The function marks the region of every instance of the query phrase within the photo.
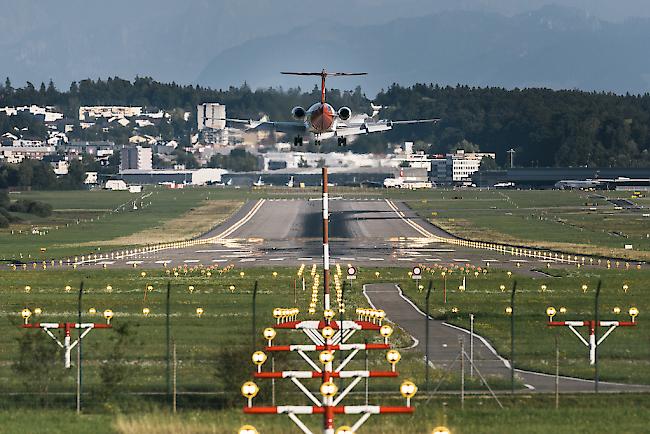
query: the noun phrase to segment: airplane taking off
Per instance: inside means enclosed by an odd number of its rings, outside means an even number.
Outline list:
[[[325,96],[326,90],[325,86],[326,78],[330,76],[353,76],[366,75],[367,73],[326,72],[324,68],[321,72],[282,72],[282,74],[304,76],[321,76],[321,100],[307,109],[300,106],[294,107],[291,112],[295,121],[283,122],[273,122],[263,118],[258,121],[237,119],[224,119],[228,122],[244,125],[246,130],[265,129],[272,129],[294,135],[294,146],[303,145],[303,135],[308,134],[312,136],[316,145],[320,145],[322,139],[336,137],[339,146],[347,146],[347,138],[351,136],[391,130],[394,125],[424,123],[437,123],[439,119],[402,120],[397,121],[373,119],[382,107],[372,104],[373,114],[369,116],[365,114],[353,115],[351,109],[345,106],[335,110],[326,100]]]

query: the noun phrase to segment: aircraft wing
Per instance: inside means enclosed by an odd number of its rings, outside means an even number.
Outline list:
[[[281,132],[305,132],[306,130],[304,123],[300,122],[279,122],[269,121],[263,118],[259,120],[254,120],[232,119],[229,118],[224,120],[228,123],[239,125],[246,130],[273,130]]]
[[[394,121],[386,120],[374,120],[371,118],[366,118],[361,122],[347,122],[349,123],[342,122],[337,126],[336,135],[342,137],[386,131],[390,131],[395,125],[426,123],[437,123],[440,119],[437,118],[433,119],[409,120]]]

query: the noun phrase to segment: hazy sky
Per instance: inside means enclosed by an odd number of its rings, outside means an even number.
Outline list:
[[[138,75],[149,75],[164,81],[193,82],[209,62],[225,50],[237,47],[249,40],[287,33],[298,27],[312,26],[316,32],[320,21],[337,22],[351,27],[385,23],[396,19],[434,14],[450,10],[487,11],[509,15],[520,14],[551,4],[574,7],[602,20],[617,21],[637,17],[650,17],[650,0],[469,0],[326,0],[136,0],[113,0],[106,2],[82,0],[0,0],[0,27],[2,34],[0,41],[0,79],[8,75],[15,83],[21,84],[28,80],[37,83],[52,79],[64,89],[71,80],[118,75],[128,79]],[[302,50],[301,40],[297,39],[294,45]]]

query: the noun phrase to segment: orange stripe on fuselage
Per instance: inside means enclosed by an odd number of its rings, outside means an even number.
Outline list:
[[[327,105],[322,105],[318,109],[313,111],[310,116],[310,123],[313,129],[317,132],[324,132],[328,131],[331,127],[333,123],[333,112],[329,109]]]

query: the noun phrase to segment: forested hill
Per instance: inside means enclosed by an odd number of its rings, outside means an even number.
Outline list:
[[[380,116],[395,120],[439,117],[443,120],[437,125],[399,126],[389,133],[364,136],[350,147],[357,152],[386,151],[388,142],[399,143],[408,140],[416,141],[433,153],[444,152],[459,146],[497,153],[497,161],[503,165],[508,148],[516,149],[516,165],[524,166],[650,167],[650,95],[622,95],[576,91],[557,91],[546,89],[527,89],[477,88],[464,86],[448,87],[421,84],[408,87],[394,85],[378,94],[374,101],[387,107]],[[142,105],[149,109],[186,110],[193,112],[189,122],[184,122],[181,115],[174,122],[174,135],[185,138],[195,126],[195,105],[202,102],[226,103],[229,117],[256,118],[265,113],[273,120],[289,120],[291,108],[296,105],[307,106],[320,98],[317,87],[309,91],[272,89],[251,90],[248,86],[217,90],[195,86],[159,83],[149,78],[141,78],[131,81],[116,78],[107,80],[85,80],[73,84],[67,92],[58,91],[53,84],[15,88],[8,81],[0,87],[0,107],[33,104],[58,106],[74,120],[79,105]],[[358,88],[353,91],[328,90],[328,100],[336,107],[347,105],[355,111],[369,111],[370,100]],[[15,123],[27,121],[15,116],[10,118],[0,113],[0,134],[12,129]]]
[[[442,87],[431,85],[417,85],[407,88],[394,85],[386,91],[378,94],[375,101],[393,108],[390,116],[395,119],[424,118],[435,116],[442,118],[440,124],[431,129],[401,127],[390,132],[387,137],[392,140],[409,138],[432,143],[432,151],[448,150],[464,140],[478,145],[482,151],[497,152],[497,161],[503,164],[507,158],[506,151],[511,148],[515,149],[517,164],[523,166],[650,167],[650,95],[635,96],[575,91],[555,91],[547,89],[525,89],[477,88],[464,86]]]

